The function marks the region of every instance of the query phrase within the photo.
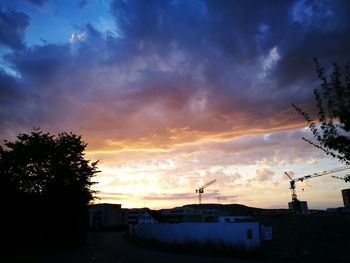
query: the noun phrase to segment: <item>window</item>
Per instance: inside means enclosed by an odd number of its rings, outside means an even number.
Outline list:
[[[253,239],[253,234],[252,229],[247,229],[247,239]]]

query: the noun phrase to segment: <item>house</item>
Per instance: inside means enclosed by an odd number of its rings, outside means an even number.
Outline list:
[[[173,223],[190,222],[201,222],[202,220],[202,216],[201,211],[198,210],[191,207],[187,207],[186,206],[182,207],[178,207],[171,209],[167,209],[161,210],[161,214],[166,218],[168,219],[166,220]]]
[[[139,219],[145,212],[149,210],[148,208],[132,208],[127,210],[127,224],[130,225],[135,225],[139,223]]]
[[[147,210],[149,211],[146,211],[139,217],[138,224],[154,224],[165,223],[166,221],[166,219],[157,211]]]
[[[90,227],[98,229],[105,228],[117,227],[122,226],[127,224],[127,217],[125,211],[121,208],[121,204],[113,204],[103,203],[101,204],[93,204],[88,206],[89,224]]]

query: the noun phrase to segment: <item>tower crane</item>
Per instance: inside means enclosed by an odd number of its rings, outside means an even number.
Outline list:
[[[202,202],[202,193],[204,193],[204,189],[208,186],[214,183],[215,181],[216,183],[216,179],[213,180],[207,183],[195,190],[196,192],[197,194],[198,192],[199,204],[203,203]]]
[[[342,171],[348,169],[350,169],[350,166],[346,166],[342,167],[336,168],[329,170],[304,176],[294,179],[286,172],[285,171],[285,175],[287,175],[290,180],[290,187],[292,194],[292,200],[293,202],[298,201],[295,187],[295,183],[299,181],[302,182],[305,180],[317,177],[334,173]]]

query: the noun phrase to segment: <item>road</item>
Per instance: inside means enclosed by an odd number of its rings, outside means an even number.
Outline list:
[[[141,247],[128,242],[122,237],[122,233],[110,232],[97,232],[89,234],[89,248],[83,250],[78,253],[67,255],[63,258],[56,258],[57,261],[68,262],[107,263],[130,263],[149,262],[156,263],[160,262],[175,263],[191,263],[195,262],[208,263],[249,263],[260,262],[258,261],[251,261],[225,258],[203,257],[170,253],[153,250]]]

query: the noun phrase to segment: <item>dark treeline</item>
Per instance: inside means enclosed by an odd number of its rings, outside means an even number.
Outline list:
[[[5,141],[4,146],[0,148],[0,178],[1,186],[2,214],[4,230],[3,239],[9,248],[19,247],[46,246],[58,246],[77,245],[84,241],[87,228],[87,205],[93,198],[94,193],[90,188],[93,183],[91,179],[97,172],[97,162],[91,163],[83,158],[86,145],[79,136],[71,133],[62,133],[54,136],[35,129],[31,134],[20,134],[14,142]]]

